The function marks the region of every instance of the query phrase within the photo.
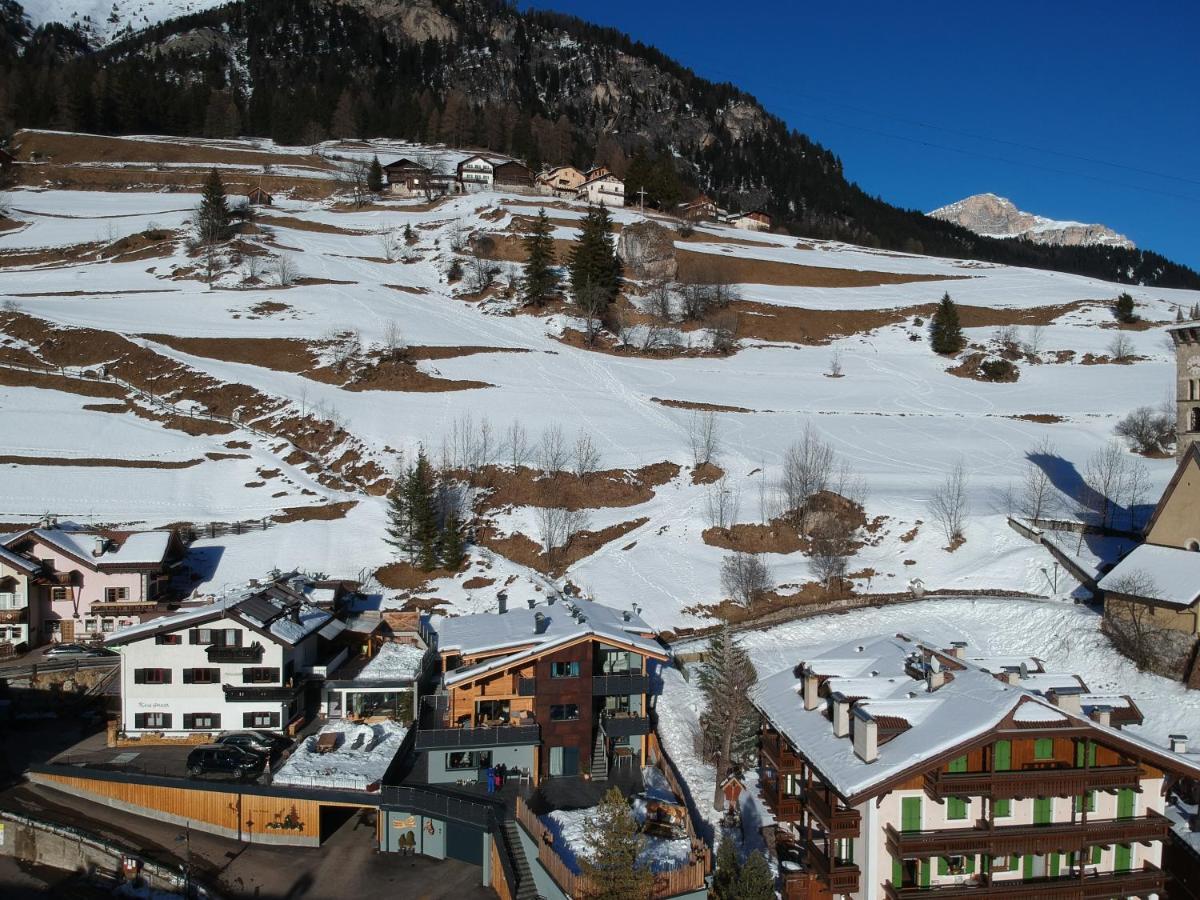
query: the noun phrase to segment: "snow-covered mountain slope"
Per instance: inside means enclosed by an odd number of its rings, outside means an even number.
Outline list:
[[[927,213],[931,217],[955,223],[985,237],[1023,237],[1039,243],[1070,246],[1098,245],[1135,248],[1132,241],[1104,225],[1055,220],[1020,210],[1011,200],[988,192],[972,196]]]
[[[17,523],[51,512],[78,522],[165,524],[261,520],[291,509],[277,526],[198,542],[210,565],[197,584],[218,587],[294,566],[352,578],[396,561],[386,537],[385,477],[424,446],[436,461],[474,456],[500,467],[489,479],[468,567],[385,590],[385,604],[418,600],[456,610],[493,609],[502,587],[514,605],[546,595],[550,580],[571,581],[608,603],[639,603],[650,622],[666,629],[712,622],[702,605],[721,600],[726,538],[713,530],[715,506],[744,530],[745,546],[762,548],[777,593],[791,597],[817,581],[812,558],[773,526],[784,456],[810,425],[863,483],[868,524],[848,565],[859,593],[901,591],[917,576],[930,588],[1051,592],[1046,552],[1006,527],[1007,493],[1025,477],[1031,452],[1052,472],[1059,514],[1071,515],[1089,459],[1112,438],[1115,421],[1137,406],[1158,404],[1173,387],[1174,365],[1161,328],[1200,299],[1196,292],[1119,285],[1061,273],[912,255],[707,225],[673,241],[680,264],[736,283],[736,353],[711,353],[712,323],[682,321],[677,299],[670,325],[651,319],[648,285],[630,283],[619,322],[591,348],[580,338],[586,323],[566,304],[524,309],[517,299],[519,237],[544,203],[563,251],[586,210],[578,204],[503,193],[475,193],[435,203],[389,199],[356,208],[336,192],[335,167],[372,156],[456,161],[443,150],[383,142],[288,148],[260,142],[89,138],[100,162],[87,163],[77,142],[69,167],[30,168],[33,187],[11,192],[14,221],[0,227],[0,523]],[[549,580],[534,570],[545,532],[537,478],[522,480],[511,465],[539,466],[556,434],[570,453],[580,435],[589,436],[602,469],[617,473],[584,495],[585,529],[561,575]],[[215,164],[234,193],[265,182],[276,200],[213,265],[185,243],[197,186]],[[931,511],[934,494],[959,460],[967,470],[966,543],[951,550]],[[971,347],[955,360],[932,354],[926,338],[929,309],[947,291],[958,304]],[[11,370],[11,365],[106,367],[145,393]],[[697,415],[713,410],[722,483],[694,470],[693,434]],[[1120,506],[1149,504],[1171,475],[1172,461],[1125,456],[1146,471],[1147,488]],[[1020,378],[1007,384],[979,381],[971,353],[1015,358]],[[1109,304],[1124,289],[1134,295],[1142,327],[1118,330]],[[162,402],[238,416],[235,424],[182,422]],[[1093,563],[1107,548],[1072,541],[1071,552]],[[613,213],[618,228],[639,222],[635,208]],[[1111,362],[1116,337],[1128,343],[1124,365]],[[88,191],[54,188],[56,176],[89,186]],[[461,282],[447,278],[456,261],[465,271]],[[280,284],[281,259],[296,275]]]
[[[34,26],[55,22],[70,25],[78,25],[90,38],[95,45],[100,46],[125,35],[171,19],[223,5],[230,0],[22,0],[22,6]]]

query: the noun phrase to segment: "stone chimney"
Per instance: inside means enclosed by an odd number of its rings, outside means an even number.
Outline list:
[[[535,609],[536,605],[536,598],[531,596],[527,600],[527,604],[529,609],[531,610]]]
[[[95,535],[94,540],[94,545],[92,551],[92,555],[97,558],[101,556],[105,553],[107,543],[105,538],[101,535]]]
[[[861,707],[855,707],[853,711],[853,745],[855,754],[866,763],[872,763],[878,759],[878,727],[877,723],[868,711]]]
[[[1187,753],[1188,749],[1188,736],[1183,734],[1172,734],[1168,737],[1170,750],[1174,753],[1181,754]]]
[[[839,738],[848,736],[850,729],[850,722],[849,722],[851,703],[842,693],[834,691],[830,696],[830,704],[834,735]]]
[[[1019,669],[1013,668],[1009,668],[1005,670],[1005,680],[1010,685],[1018,685],[1021,679],[1021,673]]]
[[[1111,716],[1112,710],[1111,706],[1102,705],[1093,707],[1091,717],[1099,724],[1105,726],[1111,726]]]
[[[804,709],[809,710],[815,709],[820,705],[819,690],[819,679],[817,674],[805,668],[802,673],[803,697]]]
[[[548,618],[541,611],[536,612],[534,617],[535,631],[536,634],[544,634],[548,626],[549,622]]]
[[[504,615],[507,611],[507,595],[504,591],[497,594],[498,610],[498,614]]]
[[[1080,696],[1082,692],[1081,688],[1064,687],[1051,690],[1048,697],[1053,705],[1067,713],[1078,715],[1082,715],[1082,708]]]

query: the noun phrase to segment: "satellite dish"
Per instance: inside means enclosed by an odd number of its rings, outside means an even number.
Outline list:
[[[930,659],[930,668],[931,672],[936,673],[941,671],[942,666],[938,657],[932,656]]]

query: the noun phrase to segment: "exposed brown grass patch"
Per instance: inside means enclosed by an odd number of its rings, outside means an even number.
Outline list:
[[[44,374],[0,368],[0,384],[7,386],[50,389],[92,398],[121,399],[125,398],[125,391],[117,385],[107,382],[76,379],[50,373]]]
[[[704,253],[677,248],[678,278],[684,282],[706,282],[720,279],[728,283],[743,283],[798,287],[838,287],[857,288],[934,281],[960,280],[969,276],[897,273],[821,267],[721,254]]]
[[[1028,414],[1023,414],[1007,416],[1007,418],[1043,424],[1055,424],[1067,421],[1064,417],[1055,414],[1041,413],[1032,413]]]
[[[474,590],[481,589],[492,586],[496,583],[496,579],[480,576],[476,576],[469,579],[464,580],[462,584],[463,588],[469,590]]]
[[[698,485],[711,484],[720,480],[725,474],[724,470],[709,461],[696,466],[692,470],[691,477],[692,483]]]
[[[748,553],[767,553],[788,554],[809,549],[809,541],[792,525],[781,520],[774,520],[768,524],[738,523],[727,529],[710,527],[701,534],[705,544],[729,550]]]
[[[651,401],[666,407],[681,409],[729,413],[751,413],[755,410],[737,406],[732,406],[703,402],[659,398],[651,397]]]
[[[185,469],[200,465],[204,460],[198,459],[174,461],[104,458],[81,458],[41,457],[10,455],[0,455],[0,464],[11,464],[33,466],[66,467],[87,467],[152,469]]]
[[[381,585],[388,589],[413,591],[421,589],[429,582],[436,579],[451,576],[455,573],[445,569],[423,570],[408,562],[399,561],[384,566],[376,570],[375,575]]]
[[[385,284],[384,286],[394,290],[419,296],[428,294],[429,292],[427,288],[416,286],[393,284]]]
[[[351,509],[358,505],[358,501],[351,500],[310,506],[289,507],[272,516],[272,520],[279,523],[288,523],[304,521],[332,521],[344,518]]]
[[[550,475],[524,467],[516,469],[487,466],[476,475],[473,482],[487,489],[477,500],[476,509],[480,514],[508,507],[530,506],[534,507],[557,506],[572,510],[637,506],[650,500],[654,497],[654,488],[668,483],[679,475],[680,467],[676,464],[664,461],[635,470],[604,470],[580,476],[567,472],[561,472]]]
[[[551,560],[547,560],[540,544],[520,532],[504,537],[498,537],[492,527],[486,526],[477,530],[477,539],[480,544],[514,562],[537,570],[545,574],[558,575],[571,566],[594,553],[605,545],[620,538],[647,523],[650,519],[643,517],[634,520],[615,524],[597,531],[584,530],[577,533],[570,539],[566,546],[555,551]]]
[[[85,410],[109,413],[124,413],[129,411],[129,406],[124,403],[103,403],[101,404],[84,404],[81,408]],[[211,459],[211,454],[207,454]]]

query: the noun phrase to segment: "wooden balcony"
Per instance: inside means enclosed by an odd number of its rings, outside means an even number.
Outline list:
[[[247,646],[229,646],[209,645],[206,650],[208,661],[216,663],[258,663],[262,661],[264,654],[264,648],[261,643],[256,642]]]
[[[832,894],[837,895],[857,892],[859,888],[860,871],[857,865],[829,859],[819,847],[812,843],[805,843],[804,848],[805,856],[810,870],[826,885]]]
[[[1121,788],[1137,788],[1142,776],[1141,767],[1134,765],[1086,768],[1067,768],[1049,767],[997,772],[953,773],[942,771],[925,774],[925,791],[933,800],[940,801],[950,797],[981,796],[1004,799],[1022,799],[1034,797],[1065,797],[1081,795],[1092,790],[1113,790]]]
[[[170,608],[167,604],[154,601],[121,601],[101,602],[92,603],[89,614],[102,617],[126,616],[155,615],[168,612]]]
[[[639,672],[602,675],[594,675],[592,681],[593,686],[592,690],[593,696],[632,695],[648,693],[649,687],[649,681],[647,676]]]
[[[0,624],[5,625],[13,625],[26,623],[28,620],[28,607],[25,606],[17,608],[0,608]]]
[[[1045,854],[1055,852],[1070,852],[1086,847],[1116,843],[1148,843],[1166,839],[1171,823],[1163,816],[1152,811],[1143,816],[1120,819],[1098,819],[1082,822],[1041,825],[999,825],[989,828],[985,821],[980,820],[975,827],[913,832],[900,832],[890,825],[885,827],[888,850],[897,858],[925,858],[933,856],[972,855]]]
[[[782,736],[775,732],[765,731],[761,737],[761,749],[770,759],[773,766],[780,772],[798,772],[802,764],[801,758],[793,752],[790,745]]]
[[[827,799],[823,789],[815,788],[804,795],[803,802],[809,813],[821,823],[833,838],[854,838],[860,835],[861,816],[857,810],[839,806],[837,798],[830,794],[833,806]]]
[[[967,900],[971,898],[1005,898],[1009,900],[1027,900],[1035,897],[1039,900],[1108,900],[1113,897],[1144,896],[1153,893],[1163,895],[1166,873],[1147,862],[1142,870],[1123,873],[1104,873],[1084,876],[1070,875],[1051,878],[1000,880],[992,881],[986,876],[978,876],[970,883],[924,887],[896,887],[889,881],[884,884],[885,896],[890,900],[916,900],[923,897],[933,900]]]
[[[782,790],[776,791],[769,791],[764,786],[763,795],[764,801],[770,810],[775,819],[782,821],[799,821],[802,812],[804,807],[799,797],[783,794]]]
[[[644,716],[628,713],[605,713],[602,718],[602,726],[607,736],[611,738],[631,737],[649,734],[649,720]]]

